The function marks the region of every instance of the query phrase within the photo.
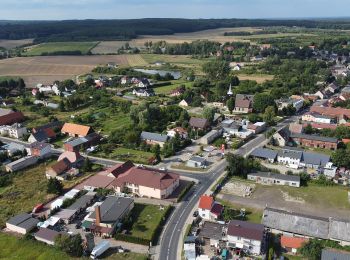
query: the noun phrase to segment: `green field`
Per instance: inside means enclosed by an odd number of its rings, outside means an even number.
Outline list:
[[[131,213],[130,217],[132,220],[132,224],[130,230],[131,236],[145,239],[152,240],[152,235],[158,226],[165,213],[165,208],[164,210],[160,210],[159,206],[154,205],[142,204],[135,203],[135,205]]]
[[[350,209],[350,204],[348,198],[348,188],[337,185],[325,187],[310,183],[307,187],[294,188],[292,187],[280,187],[280,189],[287,193],[291,196],[296,198],[300,198],[304,200],[311,205],[329,208],[346,209]]]
[[[172,84],[167,86],[159,87],[154,88],[155,93],[158,94],[162,94],[166,95],[170,94],[172,90],[174,90],[180,86],[180,85],[184,85],[186,88],[190,88],[192,87],[192,83],[187,81],[181,80],[174,80],[176,81],[172,81]]]
[[[47,163],[43,163],[28,169],[24,171],[16,173],[12,184],[0,190],[0,226],[4,225],[5,221],[10,217],[16,214],[24,212],[31,211],[35,205],[45,202],[54,197],[54,195],[47,194],[46,190],[47,186],[47,179],[44,174]]]
[[[44,43],[27,48],[22,54],[22,55],[27,56],[36,56],[45,55],[43,54],[49,55],[58,52],[67,52],[80,51],[83,55],[88,53],[91,49],[95,47],[97,43],[95,42],[54,42],[52,43]]]
[[[135,163],[145,164],[149,164],[149,159],[153,157],[153,153],[137,150],[127,148],[119,147],[115,149],[114,149],[112,153],[106,154],[101,151],[93,154],[93,156],[101,157],[105,158],[118,160],[125,161],[129,160]]]
[[[146,255],[138,254],[139,253],[135,253],[129,252],[131,253],[117,253],[102,259],[111,260],[146,260],[148,259]]]
[[[21,239],[2,233],[0,233],[0,259],[22,259],[24,260],[27,259],[45,260],[49,259],[51,260],[72,259],[64,253],[54,248],[38,242],[29,240]]]

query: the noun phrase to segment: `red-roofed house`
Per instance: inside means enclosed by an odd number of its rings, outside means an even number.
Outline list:
[[[235,105],[234,112],[237,113],[251,113],[253,110],[253,105],[254,95],[249,95],[237,94],[236,97],[235,101]]]
[[[297,253],[298,249],[300,249],[302,247],[303,243],[305,243],[309,240],[306,238],[299,237],[295,237],[283,235],[281,237],[281,247],[288,252],[295,254]]]
[[[202,195],[199,201],[198,211],[199,215],[202,219],[209,220],[217,220],[221,215],[223,210],[223,206],[219,203],[214,200],[213,197],[206,195]]]
[[[160,171],[153,169],[133,167],[126,172],[121,174],[112,182],[110,186],[116,190],[116,192],[123,192],[125,188],[131,193],[140,197],[146,197],[160,199],[164,199],[170,196],[175,190],[179,185],[179,180],[180,178],[178,174]]]
[[[13,111],[7,114],[4,114],[0,116],[0,126],[3,125],[11,125],[15,123],[19,123],[25,120],[24,115],[23,116],[22,112],[13,112]]]

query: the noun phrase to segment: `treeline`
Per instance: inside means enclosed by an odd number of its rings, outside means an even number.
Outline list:
[[[225,32],[224,35],[225,36],[248,36],[255,35],[272,34],[276,34],[279,32],[276,30],[263,30],[259,31],[255,31],[253,32],[245,31],[229,32]]]
[[[8,97],[11,93],[12,90],[17,90],[19,91],[24,90],[25,86],[24,80],[21,78],[15,79],[17,78],[0,78],[0,96],[4,97]]]
[[[152,52],[158,54],[181,55],[199,55],[206,56],[219,50],[220,50],[220,43],[206,40],[197,40],[199,41],[194,41],[190,43],[185,42],[177,44],[171,44],[164,41],[161,41],[153,43],[151,42],[145,43],[145,46]]]
[[[320,20],[269,20],[253,19],[249,20],[245,19],[192,19],[158,18],[149,18],[145,19],[113,20],[83,20],[75,21],[71,20],[59,21],[3,21],[0,25],[0,39],[17,39],[34,38],[36,43],[40,42],[57,41],[77,41],[100,40],[128,40],[143,34],[154,35],[160,35],[189,32],[226,27],[255,27],[278,26],[285,26],[290,27],[297,26],[309,28],[336,29],[350,29],[350,20],[343,20],[339,19],[335,20],[328,19]]]
[[[44,52],[39,55],[44,56],[56,56],[67,55],[67,56],[71,55],[73,56],[82,55],[82,52],[78,50],[74,50],[76,51],[62,51],[48,52]]]

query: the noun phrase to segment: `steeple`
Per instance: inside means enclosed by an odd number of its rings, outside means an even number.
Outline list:
[[[230,83],[229,91],[228,89],[227,95],[232,96],[233,94],[232,90],[232,86]]]

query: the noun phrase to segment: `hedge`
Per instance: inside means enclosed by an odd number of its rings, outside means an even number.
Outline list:
[[[188,191],[193,187],[194,183],[193,180],[186,188],[182,190],[177,199],[177,203],[178,202],[182,201],[183,198]]]

